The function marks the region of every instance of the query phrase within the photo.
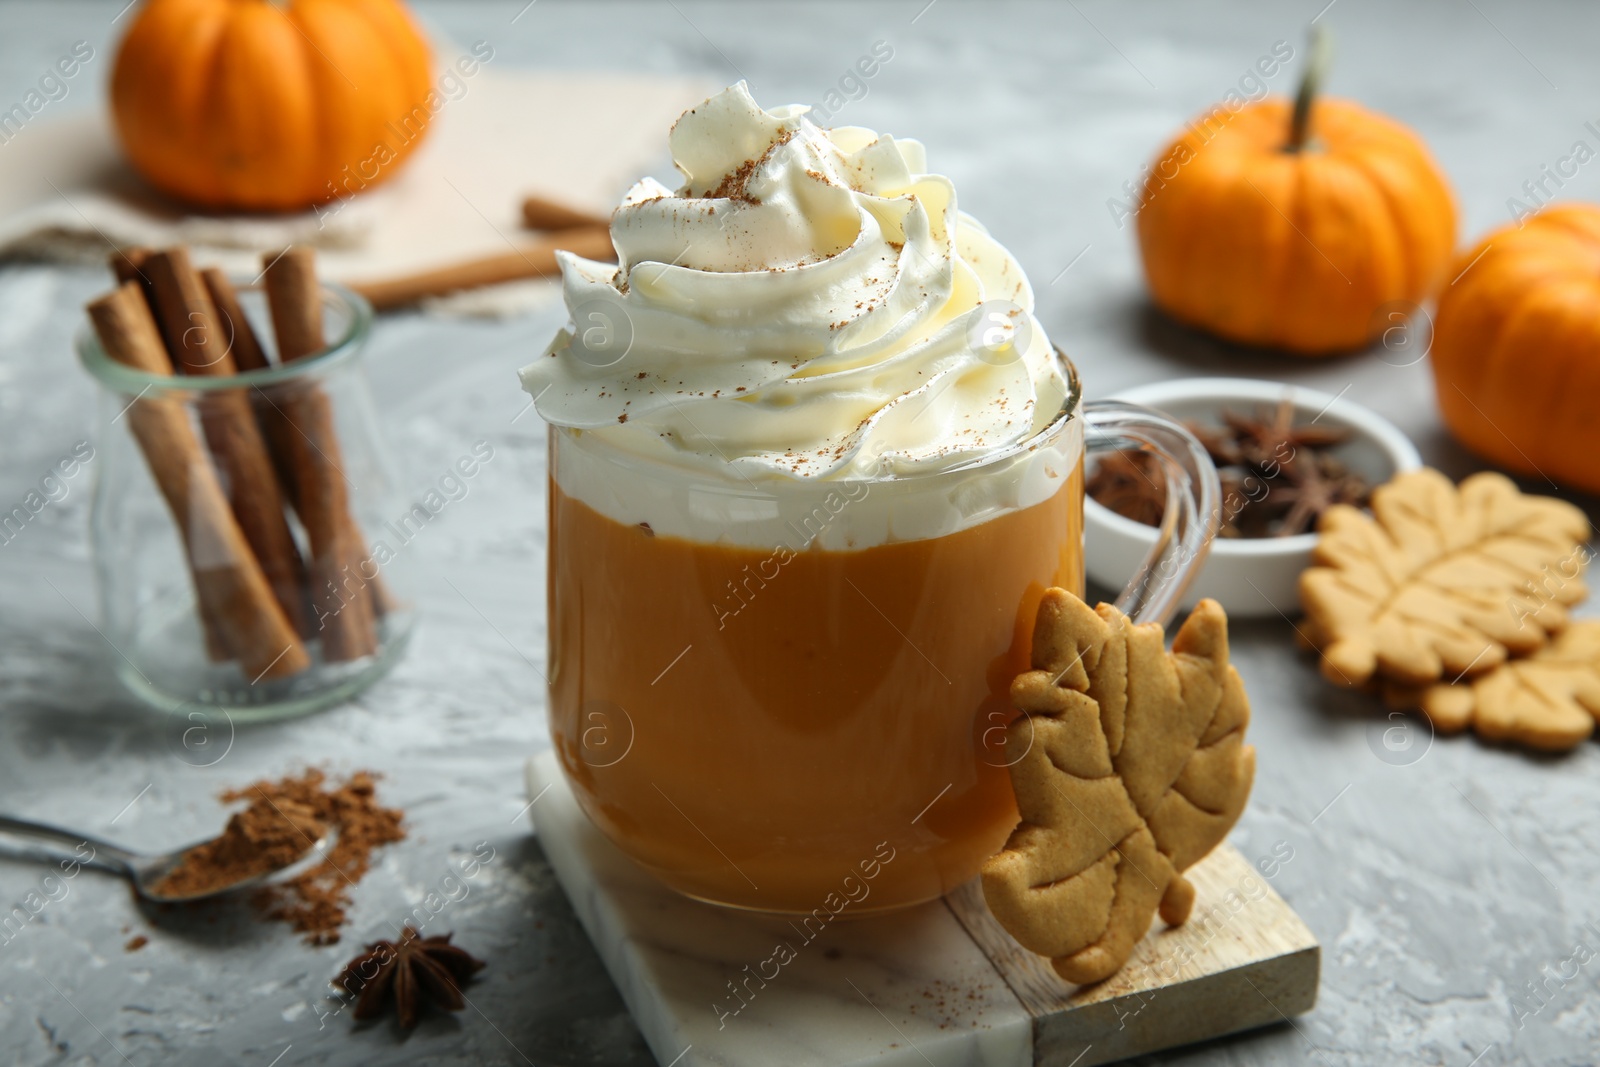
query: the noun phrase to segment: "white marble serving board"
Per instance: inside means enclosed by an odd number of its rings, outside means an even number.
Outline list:
[[[1194,918],[1183,928],[1151,931],[1124,971],[1095,987],[1073,987],[1009,939],[990,918],[974,883],[942,900],[890,915],[833,923],[809,941],[784,918],[725,910],[689,900],[664,887],[607,841],[580,810],[551,752],[528,762],[530,812],[547,858],[654,1054],[664,1067],[733,1067],[778,1063],[798,1067],[870,1064],[876,1067],[1026,1067],[1045,1063],[1085,1067],[1286,1019],[1311,1007],[1315,999],[1320,950],[1302,922],[1230,846],[1224,845],[1188,873],[1198,892]]]

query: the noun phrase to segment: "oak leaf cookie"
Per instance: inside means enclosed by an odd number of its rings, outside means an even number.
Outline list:
[[[1436,470],[1421,469],[1400,474],[1372,492],[1372,517],[1346,504],[1329,508],[1322,517],[1312,566],[1300,576],[1300,597],[1322,657],[1322,674],[1336,684],[1357,688],[1376,675],[1399,684],[1417,686],[1492,670],[1513,655],[1531,655],[1568,624],[1567,607],[1583,600],[1587,592],[1580,576],[1587,559],[1588,520],[1577,507],[1556,499],[1522,494],[1508,478],[1494,473],[1475,474],[1456,486]]]
[[[1103,980],[1122,966],[1158,911],[1173,926],[1187,920],[1195,892],[1181,874],[1222,840],[1242,812],[1254,777],[1254,750],[1242,743],[1250,712],[1241,680],[1229,663],[1226,616],[1214,600],[1201,600],[1178,633],[1169,655],[1160,625],[1135,625],[1109,604],[1094,609],[1064,590],[1050,589],[1038,610],[1031,671],[1018,676],[1011,687],[1012,703],[1025,714],[1009,726],[1005,749],[1022,823],[982,870],[984,894],[993,914],[1021,945],[1050,959],[1061,978],[1080,984]]]
[[[1454,734],[1470,726],[1479,736],[1493,740],[1513,742],[1548,751],[1565,751],[1590,738],[1600,717],[1600,620],[1577,620],[1545,647],[1524,659],[1515,659],[1466,683],[1411,687],[1385,685],[1384,695],[1392,706],[1421,709],[1438,732]]]

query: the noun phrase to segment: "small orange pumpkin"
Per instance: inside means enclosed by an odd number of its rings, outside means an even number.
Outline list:
[[[130,163],[154,186],[192,204],[216,209],[293,210],[345,196],[387,179],[421,140],[430,120],[430,50],[403,7],[393,0],[151,0],[139,12],[119,48],[110,88],[114,124]]]
[[[1469,449],[1509,471],[1600,494],[1600,230],[1600,207],[1584,203],[1549,206],[1523,222],[1492,233],[1458,261],[1455,281],[1442,292],[1437,310],[1431,356],[1440,411],[1451,433]]]
[[[1269,97],[1231,112],[1224,104],[1195,121],[1160,154],[1141,191],[1136,224],[1145,271],[1155,303],[1174,318],[1239,343],[1283,349],[1304,356],[1322,356],[1364,347],[1393,324],[1392,312],[1412,309],[1436,290],[1455,246],[1456,210],[1448,183],[1419,139],[1402,125],[1347,100],[1314,100],[1318,63],[1316,47],[1297,101]]]

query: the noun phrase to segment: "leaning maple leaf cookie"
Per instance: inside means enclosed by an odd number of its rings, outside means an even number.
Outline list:
[[[1417,687],[1386,685],[1383,693],[1391,706],[1421,709],[1439,733],[1456,733],[1470,726],[1481,738],[1520,744],[1546,751],[1567,751],[1591,737],[1600,718],[1600,620],[1576,621],[1544,648],[1525,659],[1514,659],[1468,682]]]
[[[1300,577],[1300,597],[1321,654],[1323,675],[1338,685],[1360,687],[1375,675],[1402,685],[1419,686],[1489,671],[1512,657],[1533,654],[1568,623],[1567,608],[1588,595],[1580,576],[1587,559],[1588,522],[1580,508],[1556,499],[1523,494],[1508,478],[1491,472],[1475,474],[1456,486],[1434,469],[1405,471],[1372,492],[1372,517],[1346,504],[1329,508],[1322,517],[1312,564]]]
[[[1060,977],[1080,985],[1105,979],[1124,964],[1157,912],[1172,926],[1186,921],[1195,893],[1181,874],[1224,838],[1244,808],[1254,777],[1254,750],[1242,743],[1250,712],[1242,681],[1228,661],[1227,619],[1216,601],[1202,599],[1180,629],[1168,654],[1160,625],[1135,625],[1109,604],[1093,610],[1069,591],[1050,589],[1038,609],[1031,670],[1014,679],[1011,702],[1024,714],[1007,729],[1006,750],[1021,821],[1002,850],[985,863],[981,881],[991,912],[1022,946],[1049,958]]]

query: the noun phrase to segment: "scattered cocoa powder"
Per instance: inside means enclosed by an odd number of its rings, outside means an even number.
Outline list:
[[[156,895],[171,898],[195,897],[219,891],[286,866],[301,858],[325,832],[325,822],[312,807],[287,799],[280,803],[263,794],[230,818],[221,836],[185,851],[176,866],[151,888]]]
[[[249,902],[267,918],[287,922],[313,945],[336,944],[347,915],[350,892],[369,869],[375,848],[404,839],[403,812],[378,805],[375,798],[375,775],[363,771],[334,786],[323,771],[314,768],[278,781],[263,781],[221,794],[223,803],[249,802],[247,807],[233,816],[221,837],[190,850],[154,889],[164,896],[189,896],[228,886],[287,865],[302,857],[330,828],[337,835],[324,861],[290,879],[265,885],[252,892]]]
[[[758,205],[762,202],[748,193],[747,188],[749,182],[761,165],[765,163],[779,147],[787,143],[793,136],[793,130],[785,130],[767,147],[759,157],[748,159],[732,172],[722,178],[719,185],[706,194],[708,198],[721,198]]]
[[[340,940],[339,928],[345,923],[351,890],[370,868],[372,854],[378,847],[404,839],[403,812],[376,804],[374,774],[357,771],[339,786],[327,786],[324,772],[311,768],[301,775],[276,782],[263,781],[223,795],[225,803],[263,796],[280,805],[299,804],[315,813],[316,818],[337,832],[337,839],[324,862],[287,881],[265,885],[253,893],[250,901],[268,918],[287,922],[312,945],[334,944]]]

